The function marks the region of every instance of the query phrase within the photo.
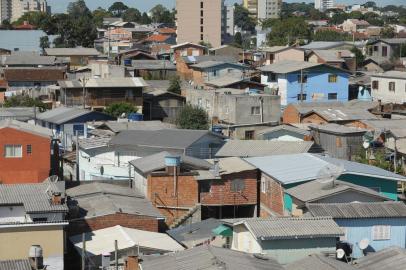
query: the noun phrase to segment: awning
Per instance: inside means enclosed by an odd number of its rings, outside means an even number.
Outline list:
[[[233,235],[233,231],[229,226],[223,225],[219,225],[218,227],[212,230],[212,231],[215,235],[219,235],[223,236],[228,237]]]

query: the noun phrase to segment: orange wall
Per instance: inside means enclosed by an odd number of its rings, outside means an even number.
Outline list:
[[[49,176],[50,166],[50,139],[40,136],[10,128],[0,129],[0,182],[4,184],[29,183],[34,183],[41,182]],[[22,158],[5,158],[4,155],[5,147],[6,144],[22,145]],[[27,145],[32,144],[32,154],[28,155],[27,152]]]

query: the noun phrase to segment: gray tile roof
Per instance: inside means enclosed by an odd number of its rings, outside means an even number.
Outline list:
[[[42,183],[30,184],[6,184],[0,185],[0,205],[23,205],[27,213],[35,213],[58,212],[67,212],[68,210],[67,205],[57,205],[51,204],[49,191],[59,191],[56,185],[47,181]]]
[[[351,265],[326,256],[321,254],[314,254],[309,256],[289,264],[285,266],[285,270],[356,270],[356,268]]]
[[[163,169],[166,167],[165,162],[165,157],[174,155],[166,151],[164,151],[159,153],[151,155],[141,158],[130,161],[130,164],[135,167],[135,169],[145,175],[149,173],[154,171]],[[183,155],[181,157],[181,162],[182,166],[196,170],[199,169],[209,169],[213,166],[205,160]]]
[[[20,121],[27,121],[34,118],[34,109],[31,107],[17,107],[7,108],[4,107],[0,108],[0,120],[9,119],[14,119]],[[37,108],[37,113],[39,113],[39,111]]]
[[[197,64],[202,62],[211,61],[217,61],[231,63],[237,63],[237,62],[235,58],[230,56],[225,56],[207,55],[204,55],[200,56],[187,56],[183,57],[184,62],[187,64]]]
[[[86,150],[103,147],[108,145],[108,144],[111,139],[111,137],[107,137],[109,136],[105,137],[89,138],[87,138],[79,139],[79,148]]]
[[[105,126],[109,129],[115,133],[117,133],[126,130],[155,130],[168,129],[175,128],[174,124],[165,123],[161,121],[143,121],[123,122],[111,121],[107,121],[101,126]]]
[[[217,157],[226,157],[230,156],[243,157],[267,156],[274,155],[288,154],[303,153],[307,153],[313,145],[314,143],[310,141],[282,141],[260,140],[228,140],[223,146],[216,154]]]
[[[191,67],[200,69],[204,69],[218,66],[222,65],[226,65],[233,66],[237,68],[245,68],[245,66],[241,64],[224,62],[222,61],[208,60],[210,61],[206,61],[200,62],[191,66]]]
[[[277,62],[273,64],[264,66],[259,68],[259,70],[264,72],[283,73],[288,73],[297,71],[302,69],[306,69],[315,67],[323,65],[320,63],[314,63],[302,61],[286,60],[287,61],[283,61]]]
[[[110,142],[110,144],[117,145],[123,145],[153,147],[157,147],[173,149],[185,149],[200,139],[204,136],[209,135],[213,136],[222,137],[221,136],[206,130],[195,130],[173,129],[164,129],[162,130],[126,130],[122,131],[113,138]]]
[[[349,57],[351,56],[351,52],[348,50],[313,50],[314,55],[315,54],[327,62],[344,62],[344,59],[342,58],[341,57]],[[340,58],[339,55],[341,52],[341,56]]]
[[[354,127],[341,125],[333,123],[329,123],[320,125],[313,124],[309,126],[311,130],[314,130],[324,132],[322,133],[337,134],[341,135],[348,134],[357,134],[362,135],[368,131],[367,129],[358,128]]]
[[[343,107],[339,108],[315,108],[308,112],[309,114],[314,112],[315,113],[316,113],[328,121],[334,122],[347,121],[356,120],[373,119],[377,119],[377,117],[373,114],[366,110],[362,108],[356,108]]]
[[[57,56],[96,56],[100,55],[100,52],[93,48],[75,47],[77,48],[46,48],[44,52],[48,55]]]
[[[266,259],[257,257],[252,254],[207,245],[202,246],[173,253],[157,256],[144,256],[142,263],[142,270],[181,270],[179,269],[198,270],[204,269],[211,270],[219,269],[246,270],[283,270],[283,268],[276,260],[267,257]]]
[[[149,70],[176,70],[176,66],[171,62],[168,60],[132,60],[132,67],[130,68],[144,70],[142,69]]]
[[[300,238],[311,238],[318,237],[316,238],[338,237],[344,234],[342,229],[337,225],[331,217],[302,217],[298,218],[294,217],[284,217],[264,218],[248,219],[242,222],[257,239],[264,240],[293,239]]]
[[[299,128],[294,126],[288,125],[279,125],[277,126],[268,128],[260,130],[257,134],[259,135],[263,135],[269,133],[276,132],[281,130],[285,130],[289,131],[306,136],[310,135],[310,133],[308,129]]]
[[[393,78],[406,80],[406,72],[402,71],[399,71],[391,70],[381,73],[376,73],[371,75],[372,79],[375,77],[388,78]]]
[[[387,202],[376,202],[364,203],[360,202],[346,203],[333,203],[329,204],[325,203],[313,204],[310,203],[306,205],[309,212],[312,216],[330,216],[334,218],[349,218],[353,219],[362,218],[397,218],[406,217],[406,205],[402,202],[397,202],[389,201]]]
[[[340,47],[345,45],[347,44],[343,41],[313,41],[306,45],[300,47],[303,49],[328,49]]]
[[[142,215],[154,217],[161,219],[165,217],[153,206],[151,202],[140,194],[129,188],[121,187],[111,184],[94,183],[90,184],[84,184],[66,191],[71,198],[69,201],[70,208],[77,206],[79,209],[79,218],[89,218],[101,216],[118,213],[123,213],[135,215]]]
[[[366,256],[360,258],[356,260],[354,266],[356,269],[367,270],[404,270],[406,263],[406,250],[399,247],[393,247],[389,247],[374,253],[370,253]]]
[[[166,231],[167,234],[180,243],[181,243],[187,247],[190,248],[211,238],[216,235],[211,231],[221,225],[227,223],[217,219],[211,218],[205,220],[187,225],[182,226]]]
[[[5,128],[10,128],[18,130],[36,135],[43,137],[50,138],[53,136],[52,131],[46,128],[36,125],[30,124],[25,122],[9,119],[5,120],[1,120],[0,123],[0,129]]]
[[[32,270],[31,265],[28,259],[16,259],[14,260],[4,260],[0,261],[0,270]],[[28,252],[27,250],[27,254],[28,256]]]
[[[315,201],[334,195],[342,193],[348,191],[354,191],[358,193],[361,193],[375,197],[381,200],[390,200],[379,193],[371,189],[346,182],[338,180],[332,181],[327,182],[318,180],[314,180],[291,188],[286,190],[285,192],[295,198],[303,202],[310,202]]]
[[[136,77],[125,77],[123,78],[92,78],[88,80],[85,84],[86,88],[106,88],[110,87],[119,88],[127,88],[144,87],[148,85],[142,78]],[[63,81],[58,81],[59,86],[63,88],[82,88],[84,84],[78,80],[65,80]]]
[[[12,55],[6,56],[6,58],[4,64],[12,66],[13,65],[43,65],[47,66],[54,65],[58,62],[55,56],[42,56],[35,54],[15,54],[17,55]]]
[[[320,176],[320,172],[326,168],[336,168],[342,171],[341,175],[359,175],[395,181],[406,181],[405,177],[393,173],[374,166],[348,161],[307,153],[301,153],[303,154],[280,155],[261,157],[256,157],[246,158],[245,160],[255,166],[263,172],[284,184],[288,184],[308,181],[318,179]]]
[[[364,101],[356,100],[352,100],[348,102],[330,101],[332,102],[307,102],[291,104],[291,106],[294,106],[301,114],[305,114],[312,111],[314,109],[325,109],[323,110],[333,109],[346,108],[344,107],[351,108],[363,109],[366,110],[371,109],[378,105],[378,103],[376,102]]]
[[[59,107],[54,109],[53,109],[37,115],[37,119],[40,120],[56,124],[62,124],[71,120],[87,114],[94,113],[99,113],[97,112],[88,110],[80,108],[74,107]]]

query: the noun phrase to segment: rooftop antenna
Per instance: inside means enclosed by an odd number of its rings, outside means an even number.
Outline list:
[[[358,244],[359,249],[363,252],[364,256],[365,254],[365,250],[369,245],[369,239],[365,238],[361,240]]]
[[[335,186],[335,181],[345,170],[342,164],[338,165],[328,164],[327,165],[321,168],[318,172],[317,177],[316,179],[321,183],[326,184],[331,183],[331,187],[328,186],[328,188],[334,188]]]

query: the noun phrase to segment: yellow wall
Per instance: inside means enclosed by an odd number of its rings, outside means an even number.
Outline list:
[[[28,227],[23,226],[12,228],[0,228],[0,260],[13,259],[27,259],[31,245],[40,245],[43,250],[43,254],[44,258],[51,256],[63,256],[64,252],[64,235],[62,225],[56,226]]]

